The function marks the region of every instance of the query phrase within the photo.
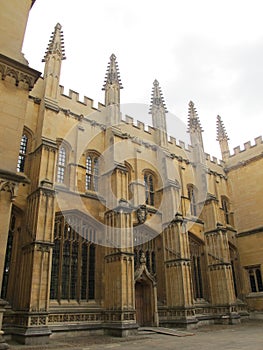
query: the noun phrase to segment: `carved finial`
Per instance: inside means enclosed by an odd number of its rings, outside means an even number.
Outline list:
[[[116,62],[116,57],[113,53],[110,57],[110,61],[108,65],[104,84],[102,90],[104,90],[106,89],[106,85],[110,84],[111,85],[115,83],[120,86],[119,87],[121,90],[123,87],[121,82],[119,70],[117,60]]]
[[[62,60],[66,59],[65,54],[64,45],[64,41],[62,27],[58,22],[57,25],[55,27],[54,32],[52,32],[51,38],[50,38],[44,58],[43,57],[42,62],[46,62],[47,61],[47,57],[53,54],[56,54],[60,56],[61,60]]]
[[[199,132],[203,132],[199,118],[195,106],[194,108],[194,104],[191,100],[189,103],[188,116],[188,132],[194,132],[198,131]]]
[[[218,114],[217,119],[217,141],[225,140],[229,140],[229,138],[225,129],[224,123],[223,122],[220,116]]]
[[[159,85],[159,82],[155,79],[153,83],[153,85],[151,101],[149,113],[151,114],[153,111],[153,107],[162,108],[166,114],[168,112],[166,107],[161,89]]]

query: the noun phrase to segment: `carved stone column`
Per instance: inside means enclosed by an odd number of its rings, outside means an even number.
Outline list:
[[[132,217],[131,210],[128,206],[127,202],[122,201],[118,207],[113,210],[109,211],[105,214],[105,223],[107,226],[107,245],[105,257],[105,328],[107,333],[118,336],[127,336],[136,332],[138,327],[136,323],[135,310],[134,281],[134,257],[133,248],[132,225]]]
[[[13,337],[18,341],[24,344],[42,344],[48,342],[51,332],[48,326],[48,320],[49,296],[53,239],[54,209],[55,192],[51,183],[43,180],[40,187],[28,197],[27,223],[25,235],[27,237],[27,241],[23,248],[22,254],[21,275],[19,283],[20,288],[17,292],[17,298],[20,302],[19,309],[24,312],[18,314],[15,323],[19,326],[13,332]]]
[[[163,232],[164,260],[165,267],[166,289],[167,314],[166,318],[160,319],[160,323],[168,326],[179,325],[190,327],[197,322],[193,306],[193,294],[191,280],[191,268],[188,235],[182,216],[178,213],[174,219]]]
[[[210,292],[211,304],[217,308],[218,322],[229,323],[238,323],[240,317],[237,312],[235,305],[236,305],[236,296],[235,298],[232,270],[230,259],[229,247],[227,235],[227,231],[222,226],[218,225],[217,229],[205,233],[206,252],[208,264],[208,275],[210,287]]]

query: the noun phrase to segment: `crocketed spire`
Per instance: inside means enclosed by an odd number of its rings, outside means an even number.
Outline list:
[[[48,57],[53,54],[57,54],[61,57],[61,61],[62,60],[66,59],[65,54],[64,45],[64,41],[62,27],[58,22],[57,24],[54,29],[54,30],[51,35],[44,58],[43,57],[42,62],[46,62]]]
[[[191,100],[189,103],[188,116],[188,129],[187,131],[191,133],[192,132],[203,132],[199,118],[195,106],[194,108],[194,104]]]
[[[159,87],[159,82],[155,79],[153,83],[153,87],[152,92],[151,101],[149,113],[152,114],[153,110],[153,107],[162,108],[166,114],[168,112],[166,107],[161,89],[160,85]]]
[[[229,138],[226,131],[224,124],[220,116],[218,114],[217,119],[217,141],[225,140],[229,140]]]
[[[108,65],[104,83],[102,90],[105,90],[107,85],[117,84],[121,90],[123,88],[120,77],[120,75],[117,60],[116,62],[116,57],[113,53],[110,57],[110,61]]]

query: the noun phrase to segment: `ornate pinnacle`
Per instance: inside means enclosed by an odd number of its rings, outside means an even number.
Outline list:
[[[153,83],[153,87],[152,92],[151,101],[149,113],[151,114],[154,106],[163,108],[164,112],[166,113],[168,112],[166,107],[161,89],[159,85],[159,82],[155,79]]]
[[[118,84],[120,89],[124,88],[123,87],[121,82],[119,70],[117,60],[116,62],[116,57],[113,53],[110,57],[110,61],[108,64],[107,70],[104,83],[102,90],[104,90],[106,89],[106,85],[110,84],[111,85],[115,83]]]
[[[225,129],[225,127],[222,120],[220,116],[218,114],[217,119],[217,139],[215,140],[219,141],[224,140],[229,140],[229,138]]]
[[[194,132],[196,131],[203,132],[199,118],[195,106],[194,108],[194,104],[191,100],[189,103],[188,116],[188,132]]]
[[[62,27],[58,22],[54,30],[51,35],[44,58],[43,57],[42,62],[46,62],[48,56],[53,54],[57,54],[61,57],[61,61],[62,60],[66,59],[65,54],[64,45],[64,41]]]

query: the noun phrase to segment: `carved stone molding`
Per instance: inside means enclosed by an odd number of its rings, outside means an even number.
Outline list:
[[[0,179],[0,192],[9,192],[11,196],[11,201],[13,201],[15,199],[18,187],[18,183],[11,181]]]
[[[3,80],[4,80],[9,76],[15,79],[15,85],[27,90],[31,90],[39,77],[41,73],[23,64],[5,56],[1,54],[0,55],[0,75],[2,79]]]

